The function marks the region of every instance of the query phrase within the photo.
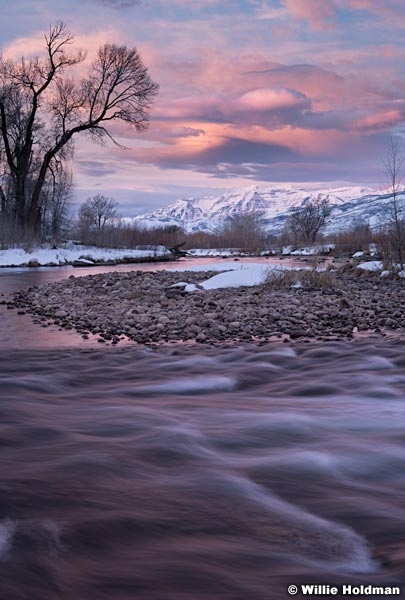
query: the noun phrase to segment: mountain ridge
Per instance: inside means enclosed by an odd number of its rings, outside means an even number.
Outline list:
[[[316,199],[328,199],[332,212],[324,232],[331,233],[346,230],[352,226],[366,224],[374,229],[387,220],[387,211],[393,195],[387,191],[379,193],[373,188],[362,186],[346,186],[313,190],[287,184],[281,184],[274,186],[261,186],[257,185],[240,188],[234,188],[217,196],[201,196],[181,198],[169,206],[160,208],[150,213],[134,217],[130,221],[145,228],[177,225],[189,233],[199,231],[214,231],[228,218],[234,215],[258,211],[262,213],[264,226],[270,233],[279,233],[283,228],[292,208],[305,206],[305,204]],[[405,203],[405,191],[401,191],[399,195],[400,200]]]

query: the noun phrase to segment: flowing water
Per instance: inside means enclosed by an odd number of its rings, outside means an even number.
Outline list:
[[[135,347],[92,347],[74,333],[45,330],[30,324],[37,337],[35,341],[23,326],[0,350],[0,600],[275,600],[288,598],[288,584],[405,586],[405,343],[376,338],[343,342],[206,348],[177,346],[157,349]],[[0,315],[1,332],[30,319],[5,310]],[[3,291],[16,285],[3,274]],[[30,335],[25,348],[18,342]],[[318,598],[331,597],[319,592]]]

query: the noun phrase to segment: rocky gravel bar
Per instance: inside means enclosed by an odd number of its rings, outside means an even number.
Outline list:
[[[64,281],[29,288],[14,295],[11,300],[2,300],[10,308],[15,308],[21,313],[31,313],[43,324],[54,324],[66,329],[74,329],[85,338],[96,335],[100,342],[117,343],[121,340],[130,339],[137,343],[190,342],[209,344],[306,338],[322,340],[326,339],[351,338],[361,332],[405,331],[405,282],[400,279],[380,277],[364,273],[359,277],[352,272],[337,276],[333,288],[311,289],[278,289],[267,283],[253,287],[230,288],[186,293],[182,287],[170,287],[186,280],[196,284],[215,274],[210,272],[174,273],[165,271],[155,272],[131,271],[133,272],[98,274],[82,277],[71,276]]]

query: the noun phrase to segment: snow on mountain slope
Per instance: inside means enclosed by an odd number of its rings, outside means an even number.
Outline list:
[[[326,231],[331,232],[348,229],[351,225],[367,223],[373,228],[386,220],[387,208],[391,200],[390,194],[379,194],[373,189],[358,186],[311,190],[303,188],[280,184],[272,187],[251,186],[246,188],[231,190],[219,196],[192,197],[177,200],[174,204],[157,210],[149,214],[137,216],[130,221],[147,228],[172,225],[176,225],[189,232],[196,231],[211,231],[218,227],[225,219],[233,215],[248,212],[258,211],[262,213],[266,229],[275,233],[281,230],[292,207],[299,207],[314,199],[327,199],[333,209]],[[401,196],[405,200],[405,191]]]

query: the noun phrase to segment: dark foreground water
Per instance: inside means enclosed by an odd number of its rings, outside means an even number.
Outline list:
[[[101,348],[0,352],[0,600],[273,600],[288,598],[288,584],[405,586],[405,345],[401,343],[375,340],[315,345],[275,346],[211,349],[171,349]],[[331,597],[321,592],[317,598]]]

